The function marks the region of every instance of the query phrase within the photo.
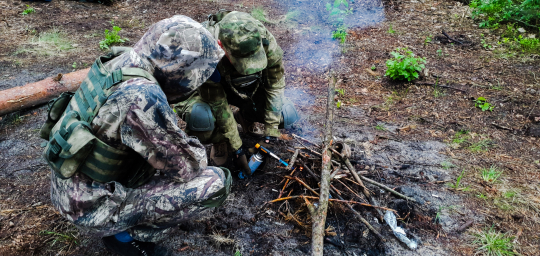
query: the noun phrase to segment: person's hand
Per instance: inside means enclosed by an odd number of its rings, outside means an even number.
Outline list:
[[[264,136],[266,137],[262,137],[260,141],[257,143],[264,147],[270,150],[272,150],[276,143],[277,143],[278,139],[277,137],[269,136]]]
[[[234,157],[235,161],[234,161],[237,168],[242,172],[244,177],[250,177],[251,175],[251,170],[249,166],[246,154],[244,149],[241,146],[241,148],[236,151],[235,150],[235,155]]]

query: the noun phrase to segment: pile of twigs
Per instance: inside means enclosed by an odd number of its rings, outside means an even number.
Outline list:
[[[368,208],[372,208],[380,223],[384,222],[383,211],[395,211],[395,210],[379,206],[372,193],[363,183],[366,182],[386,190],[399,197],[415,202],[415,200],[401,194],[386,186],[362,176],[367,172],[356,171],[349,159],[351,152],[349,146],[344,143],[338,142],[334,143],[332,139],[332,127],[336,78],[332,78],[329,84],[327,107],[327,114],[323,144],[318,144],[294,134],[293,136],[301,146],[289,151],[294,153],[289,162],[290,174],[283,176],[279,195],[277,199],[270,201],[270,203],[283,202],[290,200],[301,200],[308,209],[311,216],[312,246],[312,255],[322,255],[324,236],[330,232],[325,226],[328,201],[343,204],[377,237],[385,243],[383,236],[352,206],[360,205]],[[305,228],[306,224],[290,214],[281,214],[287,219],[291,219]],[[341,190],[337,189],[332,183],[336,184]]]

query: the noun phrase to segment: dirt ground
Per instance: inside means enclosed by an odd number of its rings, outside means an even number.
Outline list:
[[[27,2],[0,0],[0,91],[55,75],[87,67],[102,53],[97,44],[103,39],[103,30],[111,28],[111,21],[122,29],[120,35],[131,40],[124,45],[133,45],[152,23],[176,14],[185,14],[202,23],[208,14],[224,9],[251,12],[256,6],[266,10],[267,26],[285,52],[287,95],[302,112],[303,119],[295,129],[284,133],[295,133],[314,142],[320,142],[325,119],[326,91],[330,69],[339,79],[338,88],[344,90],[336,98],[343,103],[336,113],[333,137],[351,144],[355,168],[367,171],[366,176],[417,200],[418,204],[408,203],[375,186],[368,185],[381,205],[396,210],[402,218],[398,223],[420,244],[414,252],[396,240],[388,226],[377,221],[375,211],[366,207],[354,206],[388,241],[382,244],[343,204],[332,203],[328,215],[328,224],[335,233],[325,245],[325,255],[472,255],[476,254],[475,235],[490,228],[513,237],[514,252],[523,255],[540,255],[540,166],[539,161],[540,109],[537,105],[540,93],[540,56],[510,52],[496,44],[501,31],[482,29],[470,17],[470,8],[457,1],[351,1],[352,12],[345,21],[349,28],[347,40],[343,46],[331,38],[332,25],[328,23],[325,1],[289,0],[256,2],[247,0],[161,1],[121,0],[110,6],[75,1]],[[46,117],[46,106],[0,116],[0,255],[110,255],[96,238],[80,232],[60,216],[49,203],[49,168],[41,158],[39,130]],[[309,222],[303,202],[294,200],[268,204],[279,196],[285,171],[272,160],[250,180],[234,180],[232,193],[225,205],[210,212],[202,218],[181,224],[176,233],[163,243],[177,255],[304,255],[310,252],[310,238],[304,227]],[[426,68],[418,81],[411,83],[394,83],[384,76],[385,62],[396,47],[409,47],[416,55],[427,58]],[[277,150],[283,159],[290,159],[292,148],[303,145],[299,140],[282,140]],[[482,179],[482,169],[495,167],[503,173],[495,182]],[[474,106],[473,98],[486,97],[495,110],[483,112]],[[39,39],[52,31],[64,37],[60,43],[48,43]],[[333,182],[334,187],[350,196],[345,183],[358,191],[359,187],[343,179],[344,184]],[[285,190],[298,195],[304,188],[296,183]],[[35,14],[21,15],[27,3],[35,9]],[[442,30],[464,44],[453,44],[442,34]],[[473,225],[461,233],[457,230],[467,221],[473,221]],[[246,137],[245,144],[255,143],[254,138]],[[485,50],[485,42],[497,48]],[[314,171],[319,161],[309,162]],[[310,178],[304,172],[299,177]]]

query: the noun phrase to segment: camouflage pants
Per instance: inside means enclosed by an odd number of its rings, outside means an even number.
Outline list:
[[[133,238],[140,241],[155,242],[163,239],[172,229],[177,224],[196,216],[208,208],[201,205],[200,203],[212,197],[218,191],[227,185],[224,171],[216,167],[209,167],[192,180],[185,183],[179,183],[165,176],[155,176],[145,184],[134,189],[126,188],[116,182],[100,183],[94,181],[82,174],[78,173],[68,179],[57,178],[53,170],[51,176],[51,194],[52,204],[63,216],[83,230],[101,236],[109,236],[126,230]]]

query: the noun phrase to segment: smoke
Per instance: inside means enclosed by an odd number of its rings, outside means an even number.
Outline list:
[[[323,0],[319,1],[305,0],[294,0],[287,3],[288,10],[287,19],[295,23],[295,32],[299,33],[298,40],[293,48],[293,57],[289,62],[296,68],[306,69],[316,73],[321,73],[326,71],[328,67],[340,54],[339,39],[332,39],[333,32],[341,28],[351,29],[368,27],[378,24],[384,20],[384,11],[382,2],[379,0]]]

